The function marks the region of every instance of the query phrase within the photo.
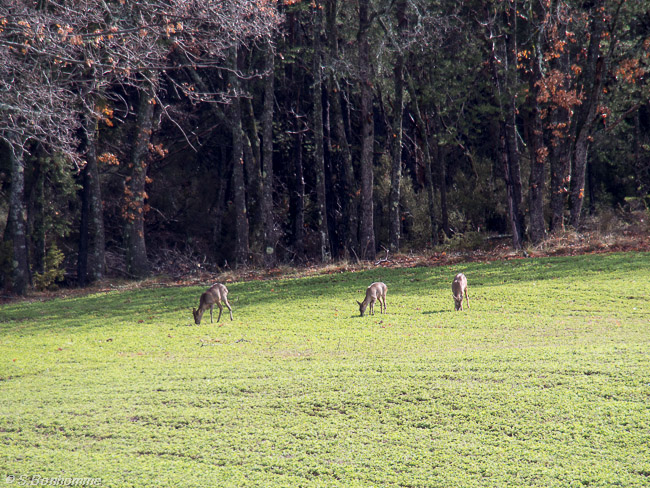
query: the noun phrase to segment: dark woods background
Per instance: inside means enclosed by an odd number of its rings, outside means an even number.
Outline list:
[[[468,239],[472,232],[508,234],[515,249],[540,242],[549,234],[619,213],[635,218],[646,217],[650,196],[650,100],[647,76],[650,59],[650,13],[644,1],[500,0],[485,1],[377,0],[340,1],[194,0],[96,1],[0,0],[0,235],[0,285],[17,293],[63,281],[83,285],[110,274],[138,278],[162,271],[184,272],[199,264],[208,270],[344,259],[373,259],[378,251],[422,250],[451,239]]]

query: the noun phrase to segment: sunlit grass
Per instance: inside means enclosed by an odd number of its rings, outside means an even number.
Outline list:
[[[228,284],[235,318],[194,326],[191,311],[204,287],[170,288],[103,293],[86,297],[2,306],[0,316],[0,475],[99,477],[105,486],[291,486],[564,487],[568,486],[639,487],[650,485],[650,306],[650,255],[642,253],[521,260],[431,268],[383,269],[301,278]],[[379,280],[388,284],[388,314],[359,317],[356,299],[362,300],[366,285]],[[468,276],[471,310],[454,313],[450,284],[458,270]]]

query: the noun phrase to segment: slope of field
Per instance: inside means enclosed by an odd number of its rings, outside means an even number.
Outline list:
[[[111,292],[66,299],[4,305],[0,309],[0,480],[20,486],[42,480],[86,478],[110,487],[298,487],[571,487],[649,487],[650,481],[650,253],[620,254],[528,259],[427,268],[381,269],[304,278],[228,283],[235,320],[211,324],[208,313],[199,327],[193,324],[191,311],[204,287],[174,287]],[[366,285],[380,280],[388,284],[388,314],[360,317],[355,300],[362,299]],[[450,286],[453,276],[460,270],[468,276],[471,310],[454,312]]]

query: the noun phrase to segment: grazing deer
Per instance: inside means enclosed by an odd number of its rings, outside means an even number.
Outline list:
[[[463,311],[463,303],[462,305],[463,293],[464,293],[466,300],[468,309],[470,308],[469,305],[468,290],[467,279],[463,273],[458,273],[455,277],[452,283],[452,292],[455,304],[455,311]]]
[[[386,300],[387,286],[382,282],[374,282],[366,289],[366,296],[362,303],[357,300],[361,316],[363,316],[368,304],[370,307],[370,314],[374,315],[374,303],[379,299],[380,307],[380,312],[383,313],[386,311]]]
[[[211,323],[213,322],[213,308],[216,303],[219,309],[218,323],[220,319],[223,309],[222,302],[226,305],[230,313],[230,319],[233,320],[232,309],[227,299],[228,291],[226,287],[222,284],[215,284],[200,296],[199,310],[193,308],[193,313],[195,322],[198,326],[200,324],[203,313],[209,308],[210,311]]]

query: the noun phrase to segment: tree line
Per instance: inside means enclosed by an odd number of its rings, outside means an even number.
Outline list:
[[[422,249],[469,231],[509,233],[516,249],[570,226],[579,230],[585,215],[631,202],[650,204],[650,100],[647,77],[650,54],[650,9],[641,0],[354,0],[145,0],[135,3],[122,0],[0,0],[0,231],[0,284],[22,295],[34,280],[61,264],[80,286],[103,278],[113,267],[133,278],[147,276],[158,264],[181,253],[222,266],[274,265],[284,262],[328,261],[336,258],[373,259],[378,250]]]

